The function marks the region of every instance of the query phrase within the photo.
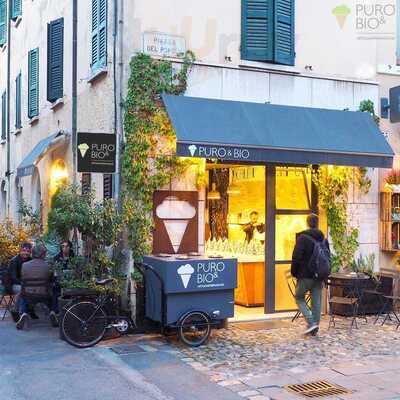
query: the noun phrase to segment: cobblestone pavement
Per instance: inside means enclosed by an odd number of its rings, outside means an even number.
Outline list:
[[[304,327],[303,322],[283,322],[284,326],[280,328],[263,330],[245,330],[234,324],[230,325],[228,329],[215,330],[208,344],[197,348],[189,348],[174,341],[170,342],[178,351],[182,360],[194,368],[207,374],[209,378],[247,398],[255,400],[268,399],[300,399],[283,389],[283,385],[326,379],[333,383],[338,383],[356,392],[345,395],[342,399],[354,399],[361,398],[369,400],[388,399],[400,399],[400,385],[398,378],[400,374],[400,330],[396,330],[394,325],[389,322],[383,326],[373,324],[375,318],[369,317],[368,323],[359,319],[359,329],[354,329],[350,332],[348,328],[349,320],[340,320],[336,328],[328,329],[328,318],[323,319],[319,335],[315,337],[302,335]],[[335,400],[343,397],[328,397]]]

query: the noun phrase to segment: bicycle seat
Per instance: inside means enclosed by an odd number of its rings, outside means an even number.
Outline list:
[[[96,281],[96,285],[103,286],[105,286],[111,284],[113,281],[113,279],[101,279],[103,280],[98,280]]]

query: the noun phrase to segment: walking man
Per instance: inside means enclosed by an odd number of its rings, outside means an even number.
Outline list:
[[[300,311],[304,317],[308,325],[304,333],[314,335],[318,334],[321,311],[321,297],[323,280],[329,276],[330,268],[330,256],[329,245],[323,234],[318,228],[319,221],[318,216],[314,214],[310,214],[307,218],[308,229],[297,234],[296,244],[293,252],[291,270],[291,275],[297,279],[295,298]],[[305,298],[308,291],[311,297],[311,312],[307,305]]]

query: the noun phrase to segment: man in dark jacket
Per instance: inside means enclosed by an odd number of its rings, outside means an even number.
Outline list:
[[[21,273],[21,281],[24,286],[19,304],[21,317],[16,324],[17,329],[23,329],[25,323],[29,320],[28,311],[28,303],[25,297],[34,296],[43,299],[50,309],[50,320],[53,326],[58,326],[58,320],[55,312],[56,306],[56,300],[52,294],[51,285],[53,281],[53,273],[49,265],[45,260],[47,249],[42,245],[35,245],[32,249],[32,260],[23,263]],[[29,281],[35,282],[35,286],[29,286]]]
[[[322,243],[325,239],[324,235],[318,228],[318,216],[314,214],[310,214],[307,218],[308,229],[302,232],[297,235],[296,244],[293,252],[291,270],[291,275],[297,279],[297,283],[295,296],[296,302],[308,325],[305,334],[311,334],[315,335],[318,331],[319,327],[321,311],[321,303],[322,281],[315,279],[309,268],[309,264],[314,250],[314,243],[313,239]],[[308,291],[311,297],[311,312],[306,303],[305,297]]]

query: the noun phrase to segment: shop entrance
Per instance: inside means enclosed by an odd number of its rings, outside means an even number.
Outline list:
[[[235,320],[249,320],[263,318],[268,314],[295,311],[296,305],[287,285],[285,272],[290,269],[291,257],[296,238],[296,233],[306,229],[306,215],[317,207],[311,177],[312,168],[268,165],[247,165],[207,163],[209,185],[207,194],[205,226],[206,253],[211,256],[234,257],[238,259],[238,287],[235,292]]]

